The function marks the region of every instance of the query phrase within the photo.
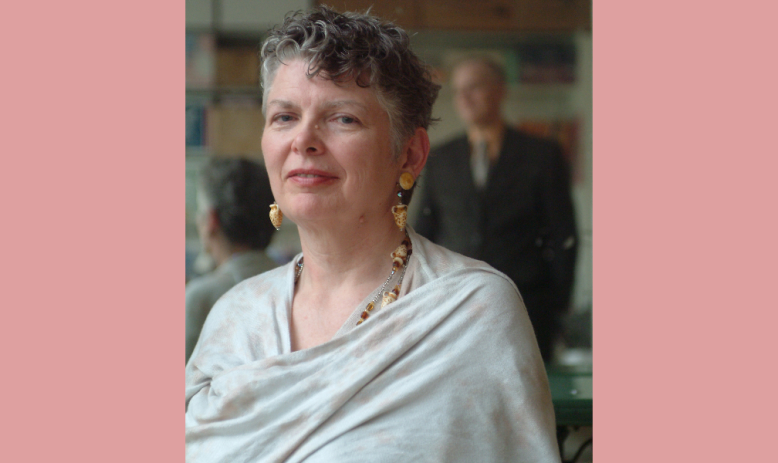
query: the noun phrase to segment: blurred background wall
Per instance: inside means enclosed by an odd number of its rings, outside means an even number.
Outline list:
[[[327,2],[312,0],[186,0],[186,237],[188,278],[200,248],[194,223],[196,207],[196,172],[207,155],[250,157],[261,161],[260,143],[263,124],[258,76],[258,47],[270,28],[282,21],[286,13],[325,3],[339,10],[367,10],[401,25],[411,33],[414,50],[433,67],[443,88],[434,110],[435,116],[441,119],[429,132],[433,147],[465,129],[454,111],[451,89],[447,82],[450,65],[461,56],[475,52],[491,54],[505,65],[509,84],[509,100],[504,107],[507,121],[535,134],[556,138],[562,144],[573,171],[573,190],[580,241],[571,319],[586,332],[578,343],[591,344],[590,318],[592,307],[592,53],[591,0],[335,0]],[[268,251],[276,260],[288,260],[300,250],[294,225],[287,220]],[[419,212],[412,207],[420,202],[416,199],[410,210],[411,217]]]

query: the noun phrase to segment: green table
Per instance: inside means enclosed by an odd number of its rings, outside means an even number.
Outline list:
[[[550,366],[547,371],[556,418],[558,440],[561,454],[563,450],[563,445],[571,427],[592,426],[593,403],[592,398],[592,372],[591,367]],[[587,440],[577,453],[578,456],[583,448],[591,442]],[[577,455],[573,460],[577,459]]]
[[[592,426],[592,374],[591,369],[584,369],[564,367],[549,367],[548,375],[557,425],[562,426]]]

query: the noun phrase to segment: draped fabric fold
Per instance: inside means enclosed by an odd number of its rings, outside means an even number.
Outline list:
[[[398,301],[374,311],[364,323],[355,327],[361,304],[332,340],[313,348],[290,352],[289,322],[294,286],[294,263],[245,281],[226,294],[212,310],[186,371],[186,441],[188,462],[465,461],[558,462],[553,412],[545,373],[523,303],[512,281],[487,265],[445,250],[409,230],[414,249]]]

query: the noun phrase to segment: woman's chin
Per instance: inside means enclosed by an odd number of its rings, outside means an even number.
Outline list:
[[[297,204],[290,206],[289,212],[283,211],[289,217],[291,221],[298,225],[315,224],[320,224],[332,220],[336,213],[334,208],[325,207],[320,204]]]

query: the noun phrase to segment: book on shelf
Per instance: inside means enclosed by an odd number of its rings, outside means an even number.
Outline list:
[[[185,120],[186,147],[202,147],[206,146],[207,142],[206,136],[207,132],[207,116],[208,108],[207,104],[204,100],[200,100],[188,98],[186,103]]]
[[[217,62],[216,85],[226,87],[258,87],[259,83],[259,59],[256,47],[232,47],[228,48],[220,48],[217,52]]]
[[[518,79],[521,84],[569,84],[575,82],[576,56],[575,45],[571,43],[543,42],[531,42],[519,45],[517,52],[519,61],[518,72]]]
[[[209,146],[214,155],[242,155],[258,159],[261,158],[261,141],[264,119],[258,99],[254,97],[235,95],[231,95],[221,99],[220,103],[209,108],[207,134]]]
[[[214,85],[216,54],[216,48],[214,36],[208,33],[186,33],[185,75],[186,87],[196,89],[209,88]]]

